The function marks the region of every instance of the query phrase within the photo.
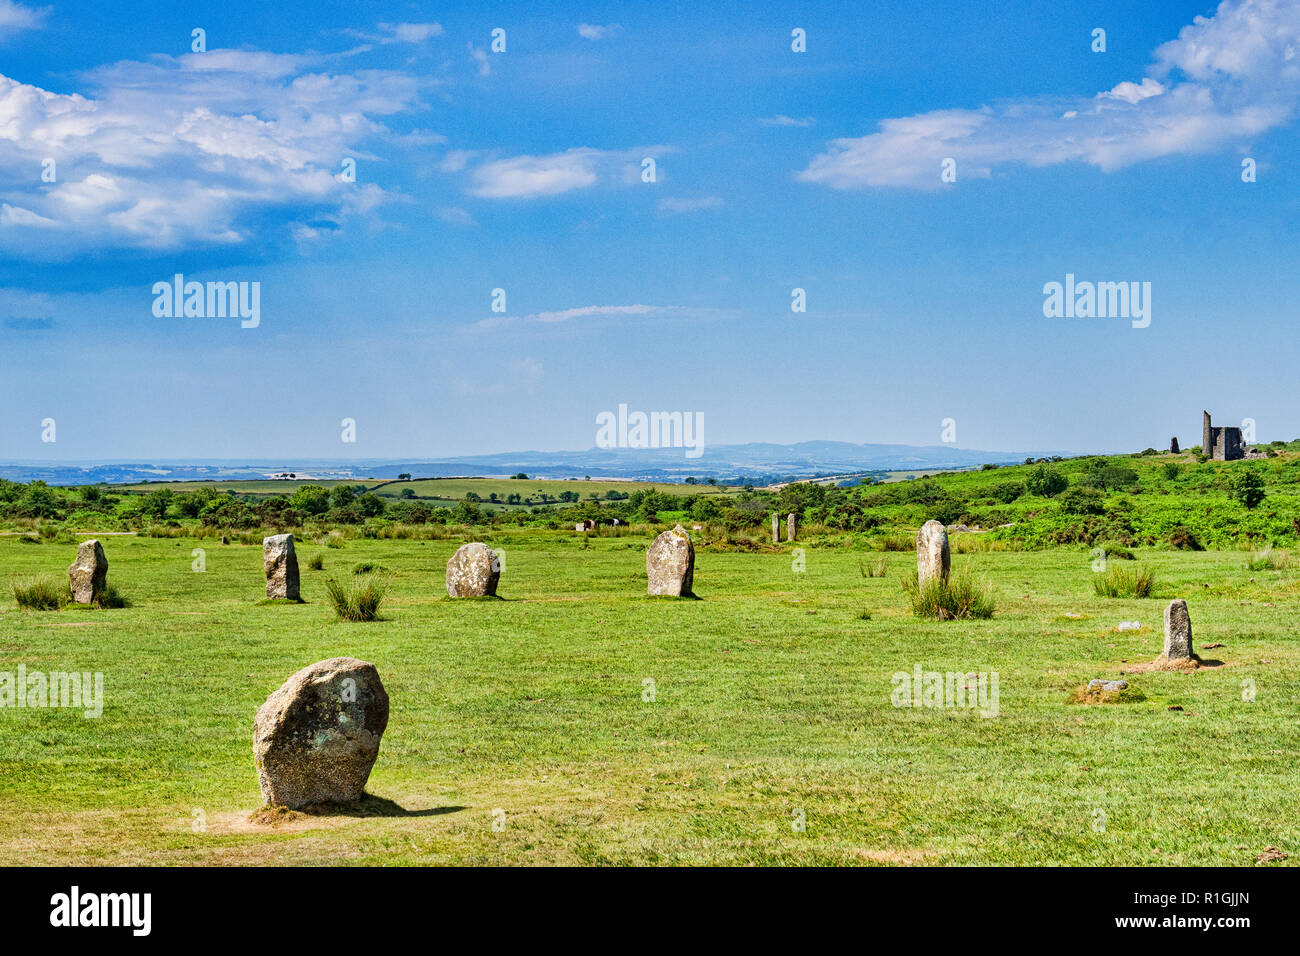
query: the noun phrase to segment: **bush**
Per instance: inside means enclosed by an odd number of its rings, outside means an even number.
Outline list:
[[[1037,495],[1043,497],[1053,497],[1065,490],[1068,485],[1068,480],[1056,470],[1041,464],[1031,471],[1026,483],[1026,489],[1029,494]]]
[[[1169,544],[1176,549],[1200,551],[1204,549],[1193,533],[1183,525],[1179,525],[1172,529],[1167,539]]]
[[[1151,598],[1158,582],[1153,571],[1149,569],[1129,569],[1121,567],[1113,567],[1104,573],[1096,574],[1093,580],[1094,590],[1098,596],[1113,598]]]
[[[915,616],[940,620],[987,619],[992,617],[995,609],[995,603],[986,586],[978,583],[969,575],[955,575],[946,580],[938,576],[932,577],[923,584],[919,584],[917,575],[914,570],[909,577],[905,577],[902,582],[903,589],[909,598]]]
[[[390,588],[390,582],[386,579],[372,576],[364,579],[356,578],[347,588],[328,578],[325,584],[327,598],[335,610],[338,621],[367,622],[378,619],[378,611]]]
[[[308,559],[307,565],[310,570],[318,571],[323,570],[324,564],[324,557],[322,553],[317,553]]]
[[[1248,509],[1253,509],[1265,499],[1266,495],[1264,478],[1256,471],[1252,470],[1244,470],[1235,476],[1232,485],[1232,496]]]
[[[1097,488],[1087,486],[1071,487],[1059,497],[1059,506],[1061,511],[1068,514],[1091,515],[1099,515],[1104,513],[1105,509],[1104,497]]]
[[[42,577],[22,583],[14,582],[11,587],[14,598],[18,606],[30,610],[58,610],[71,601],[67,585],[52,577]]]
[[[1135,560],[1135,555],[1123,545],[1114,541],[1107,541],[1099,546],[1107,559],[1112,558],[1129,561]]]

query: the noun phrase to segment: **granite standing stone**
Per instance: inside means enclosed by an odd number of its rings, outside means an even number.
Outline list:
[[[1174,599],[1164,610],[1164,628],[1165,632],[1164,657],[1170,660],[1186,660],[1193,657],[1192,631],[1186,600]]]
[[[348,656],[317,662],[293,674],[258,710],[255,721],[253,749],[261,792],[267,804],[295,809],[311,805],[355,802],[362,797],[389,718],[389,699],[374,665]]]
[[[657,536],[647,552],[646,561],[648,584],[648,594],[652,596],[686,596],[692,594],[693,581],[694,549],[690,536],[679,523],[671,530],[663,532]]]
[[[90,605],[105,589],[108,564],[104,551],[98,540],[92,539],[79,543],[76,560],[68,569],[71,593],[75,603]]]
[[[779,516],[777,513],[773,513],[771,518],[772,538],[772,543],[775,544],[779,543],[779,526],[780,528]]]
[[[300,586],[299,569],[294,546],[294,538],[292,534],[283,534],[263,538],[265,579],[267,599],[300,600]]]
[[[919,583],[923,584],[932,577],[937,576],[944,580],[948,580],[950,567],[950,551],[947,533],[943,524],[936,520],[928,520],[918,532],[916,544],[918,576]]]
[[[500,563],[495,551],[482,542],[472,542],[461,546],[446,564],[446,586],[448,595],[454,598],[495,596],[500,576]]]
[[[797,516],[794,512],[787,515],[786,528],[787,541],[794,541],[796,537],[797,523]]]

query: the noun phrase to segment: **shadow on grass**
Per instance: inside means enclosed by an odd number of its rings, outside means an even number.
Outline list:
[[[458,812],[469,808],[464,806],[450,806],[413,810],[408,809],[389,799],[367,794],[359,800],[348,803],[330,803],[310,805],[295,810],[279,806],[263,806],[249,816],[250,822],[272,826],[306,817],[350,817],[359,818],[380,817],[397,818],[401,817],[412,818],[435,816]]]

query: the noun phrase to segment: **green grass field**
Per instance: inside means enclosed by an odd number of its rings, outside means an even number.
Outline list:
[[[1093,593],[1087,550],[954,554],[954,566],[988,579],[999,601],[993,620],[938,623],[912,618],[898,584],[914,555],[888,552],[884,578],[863,576],[879,553],[807,547],[805,572],[793,572],[791,546],[767,554],[698,550],[695,601],[645,597],[644,534],[606,538],[527,530],[486,538],[506,554],[499,601],[445,598],[444,563],[461,540],[351,540],[340,550],[299,543],[305,605],[264,605],[261,549],[206,540],[106,537],[110,579],[133,603],[122,610],[19,611],[7,591],[0,603],[0,669],[103,671],[106,709],[99,720],[68,710],[0,709],[0,849],[9,864],[1249,864],[1269,844],[1300,858],[1297,697],[1300,651],[1293,618],[1300,587],[1293,571],[1246,571],[1243,553],[1140,551],[1138,564],[1156,569],[1160,584],[1154,600],[1103,599]],[[391,697],[391,718],[369,786],[377,815],[299,816],[275,826],[248,821],[261,802],[251,754],[252,717],[264,699],[299,667],[340,654],[375,663]],[[1141,701],[1111,704],[1071,704],[1070,693],[1094,677],[1115,677],[1161,652],[1162,609],[1172,596],[1188,598],[1197,649],[1223,666],[1128,676]],[[985,720],[972,710],[894,708],[892,673],[924,670],[999,673],[999,715]],[[395,587],[376,624],[337,624],[324,601],[323,582],[366,561],[390,571]],[[0,539],[0,582],[66,572],[74,546]],[[206,549],[206,573],[191,571],[193,547]],[[308,571],[307,559],[320,552],[325,570]],[[1139,619],[1140,632],[1114,630]]]

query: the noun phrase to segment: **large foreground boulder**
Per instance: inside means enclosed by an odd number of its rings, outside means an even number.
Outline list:
[[[916,549],[919,584],[923,584],[932,577],[938,577],[944,580],[948,580],[950,568],[950,550],[947,533],[944,525],[936,520],[929,520],[921,528],[917,535]]]
[[[254,732],[254,756],[262,794],[267,804],[295,809],[317,804],[354,802],[361,798],[372,767],[376,759],[389,714],[389,699],[374,665],[348,656],[316,662],[292,675],[257,711]]]
[[[294,546],[294,538],[292,534],[282,534],[263,538],[265,579],[267,599],[284,599],[294,601],[300,600],[299,569]]]
[[[1174,599],[1164,610],[1164,622],[1165,638],[1163,656],[1170,660],[1187,660],[1193,657],[1192,630],[1186,601],[1182,599]]]
[[[648,594],[652,596],[685,596],[692,595],[694,559],[693,543],[688,532],[679,523],[671,530],[660,533],[647,551],[646,564],[648,583]]]
[[[68,571],[72,598],[76,603],[90,605],[105,590],[108,564],[104,550],[98,541],[92,539],[79,543],[76,560],[69,567]]]
[[[500,576],[500,562],[495,552],[488,546],[480,542],[473,542],[461,546],[446,564],[446,587],[450,597],[478,597],[495,595]]]

